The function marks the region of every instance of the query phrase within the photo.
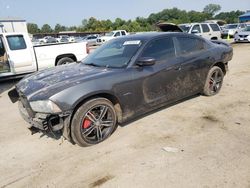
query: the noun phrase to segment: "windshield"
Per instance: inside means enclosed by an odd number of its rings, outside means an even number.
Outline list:
[[[188,32],[190,28],[190,26],[186,25],[179,25],[179,26],[184,32]]]
[[[243,30],[246,31],[250,31],[250,25],[246,26],[247,27]]]
[[[108,32],[110,33],[106,33],[105,36],[113,36],[114,34],[114,32]]]
[[[122,39],[115,39],[117,40],[112,40],[103,45],[96,50],[85,58],[82,62],[83,63],[87,65],[102,67],[118,68],[122,68],[127,66],[129,63],[131,59],[136,53],[140,47],[142,43],[140,40]]]
[[[238,25],[236,24],[229,24],[231,25],[227,25],[226,24],[225,29],[233,29],[237,28]]]

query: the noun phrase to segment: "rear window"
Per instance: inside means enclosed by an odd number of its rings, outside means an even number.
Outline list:
[[[8,44],[11,50],[17,50],[26,49],[26,47],[27,47],[24,39],[22,35],[17,35],[15,36],[7,36],[7,38]]]
[[[179,47],[179,51],[180,55],[190,54],[193,53],[201,51],[207,48],[206,47],[206,46],[205,42],[201,40],[196,38],[182,37],[177,37],[177,42]]]
[[[220,29],[218,25],[216,24],[210,24],[210,28],[211,27],[213,31],[220,31]]]
[[[205,33],[210,31],[210,30],[207,24],[201,24],[203,32]]]

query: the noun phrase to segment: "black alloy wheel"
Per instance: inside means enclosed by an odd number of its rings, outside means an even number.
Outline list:
[[[204,92],[203,90],[204,95],[209,96],[211,96],[217,94],[220,90],[222,86],[223,82],[224,74],[221,68],[216,66],[214,66],[209,70],[206,81],[204,88]]]
[[[71,129],[74,142],[81,146],[87,146],[97,144],[103,141],[109,137],[113,133],[117,126],[117,119],[115,110],[112,103],[108,100],[103,98],[96,98],[98,99],[93,99],[83,104],[76,112],[73,118]]]

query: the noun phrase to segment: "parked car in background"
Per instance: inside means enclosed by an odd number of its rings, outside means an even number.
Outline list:
[[[83,37],[78,36],[74,37],[74,42],[82,42],[84,39],[84,37]]]
[[[89,35],[85,37],[84,37],[83,41],[86,41],[87,42],[89,46],[93,46],[97,45],[97,38],[101,35],[96,34],[94,35]]]
[[[64,43],[62,42],[66,43],[64,42],[69,42],[69,36],[65,35],[60,35],[57,39],[56,37],[57,42],[61,42]]]
[[[209,40],[216,40],[221,39],[221,30],[218,24],[214,23],[191,23],[189,24],[182,24],[178,25],[183,31],[188,33],[193,34],[200,36]]]
[[[114,38],[128,35],[128,33],[124,30],[114,30],[116,31],[112,31],[108,33],[107,33],[103,36],[98,37],[96,41],[96,44],[99,45],[100,45]]]
[[[48,43],[56,43],[57,42],[56,38],[49,36],[45,36],[44,38],[40,39],[38,39],[41,44]]]
[[[192,24],[185,23],[184,24],[180,24],[178,25],[182,30],[184,32],[188,33],[190,29],[191,25]]]
[[[0,65],[0,80],[8,79],[14,77],[24,76],[24,74],[30,73],[50,67],[75,62],[81,60],[87,56],[87,46],[86,42],[76,43],[56,43],[52,45],[40,45],[33,45],[28,33],[14,33],[0,33],[0,51],[4,54],[3,57],[9,57],[3,60]]]
[[[243,30],[236,33],[234,37],[234,41],[237,42],[250,42],[250,25],[247,25]]]
[[[31,40],[31,41],[34,46],[37,45],[41,44],[39,40],[39,39],[33,37]]]
[[[19,82],[14,89],[8,93],[13,103],[19,101],[19,109],[22,116],[29,124],[30,129],[56,132],[60,130],[66,138],[81,146],[87,146],[97,144],[108,138],[117,129],[117,124],[125,122],[146,113],[150,111],[200,93],[209,96],[217,94],[220,90],[222,86],[224,76],[227,72],[228,62],[232,59],[233,49],[226,43],[218,41],[209,41],[200,37],[181,32],[157,32],[125,36],[109,41],[97,49],[80,63],[51,68],[29,76]]]
[[[234,37],[235,34],[243,30],[246,26],[246,24],[244,23],[237,23],[233,24],[227,24],[225,25],[223,31],[222,29],[221,37],[224,38],[229,37],[227,36],[231,37]]]

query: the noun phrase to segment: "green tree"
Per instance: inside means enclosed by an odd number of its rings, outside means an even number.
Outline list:
[[[49,26],[51,25],[45,24],[44,24],[41,29],[41,33],[52,33],[53,31],[51,27]]]
[[[67,31],[67,27],[65,26],[59,25],[61,24],[56,24],[54,30],[54,32],[58,33],[62,31]]]
[[[27,23],[27,28],[29,33],[34,34],[41,32],[40,31],[40,30],[37,24],[31,23]]]
[[[209,4],[205,6],[203,10],[203,12],[209,14],[213,16],[218,12],[221,10],[221,6],[217,4]]]
[[[236,23],[240,21],[238,20],[240,15],[244,14],[244,12],[242,11],[237,10],[237,11],[226,12],[222,12],[215,16],[215,19],[219,19],[224,20],[228,23]]]

